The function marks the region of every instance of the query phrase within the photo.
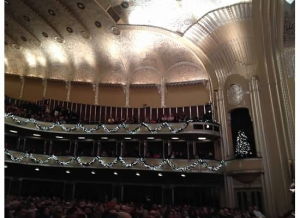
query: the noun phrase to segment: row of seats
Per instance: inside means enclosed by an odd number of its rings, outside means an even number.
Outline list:
[[[68,108],[72,112],[77,114],[80,122],[89,123],[107,122],[107,120],[112,116],[115,120],[130,119],[135,120],[138,122],[143,122],[147,120],[157,122],[163,122],[162,117],[169,117],[171,114],[175,117],[182,117],[181,121],[189,119],[198,119],[211,120],[212,112],[211,105],[207,104],[208,105],[188,106],[182,107],[160,108],[153,108],[149,107],[139,108],[135,108],[117,107],[107,106],[93,105],[77,103],[56,100],[50,99],[45,99],[34,102],[25,101],[23,100],[6,97],[6,103],[15,105],[19,107],[25,104],[35,104],[40,107],[47,105],[50,110],[53,111],[57,108]]]

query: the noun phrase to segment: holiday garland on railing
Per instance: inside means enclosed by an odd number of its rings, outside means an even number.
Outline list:
[[[118,157],[114,159],[111,163],[106,163],[103,159],[102,157],[98,156],[93,158],[91,161],[87,162],[83,162],[80,157],[71,157],[66,161],[60,161],[57,156],[54,155],[50,156],[44,160],[39,159],[35,158],[33,154],[26,153],[22,156],[20,157],[16,157],[7,150],[5,150],[5,154],[10,157],[11,161],[16,162],[20,162],[26,158],[28,158],[32,161],[39,164],[43,164],[47,163],[51,160],[54,160],[57,164],[61,165],[66,166],[72,163],[72,161],[77,161],[78,164],[83,167],[89,166],[93,164],[97,161],[98,161],[100,165],[106,167],[106,168],[110,168],[112,167],[119,162],[120,162],[127,168],[131,168],[140,163],[144,164],[144,168],[145,167],[151,170],[156,170],[160,169],[163,165],[169,165],[174,171],[178,171],[183,172],[188,171],[197,166],[202,163],[207,169],[214,171],[218,171],[225,163],[224,159],[221,161],[218,166],[212,166],[202,159],[197,159],[194,163],[189,165],[185,167],[176,167],[174,163],[171,160],[167,159],[163,159],[158,165],[154,166],[147,164],[144,158],[138,158],[134,161],[130,163],[127,163],[122,157]]]
[[[173,126],[166,122],[162,123],[161,124],[160,126],[155,128],[156,129],[151,129],[148,123],[143,122],[139,124],[139,126],[132,130],[131,130],[126,126],[129,124],[123,123],[119,124],[115,127],[112,129],[110,129],[103,124],[101,123],[97,125],[93,128],[85,128],[84,125],[79,123],[74,126],[70,128],[64,127],[66,126],[60,123],[61,122],[54,123],[50,126],[41,126],[35,119],[31,118],[24,121],[20,121],[17,117],[12,114],[8,113],[7,115],[5,112],[5,118],[11,118],[16,123],[20,125],[25,125],[29,123],[34,123],[36,128],[39,130],[46,131],[51,130],[56,127],[61,127],[64,131],[69,132],[74,131],[77,129],[81,129],[85,132],[87,133],[91,133],[100,129],[103,128],[106,133],[113,133],[118,131],[122,128],[124,128],[129,134],[133,134],[138,133],[136,132],[140,130],[140,128],[144,126],[150,133],[158,133],[163,128],[167,127],[171,133],[178,133],[184,130],[188,125],[188,123],[193,122],[204,122],[208,123],[219,124],[218,122],[209,120],[195,120],[197,121],[191,120],[185,121],[185,124],[181,127],[177,129],[172,128],[172,127]]]

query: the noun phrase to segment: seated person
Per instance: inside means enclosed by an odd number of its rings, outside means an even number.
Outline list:
[[[107,119],[107,123],[112,124],[115,122],[114,117],[113,119],[112,114],[110,114],[110,116],[108,120]]]

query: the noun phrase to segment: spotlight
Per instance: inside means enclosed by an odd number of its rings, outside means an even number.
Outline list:
[[[129,140],[132,138],[130,137],[126,137],[123,139]]]
[[[68,170],[65,172],[68,174],[70,174],[70,171]]]
[[[209,129],[210,127],[210,125],[206,125],[206,128]]]
[[[39,171],[39,168],[34,169],[37,171]]]
[[[33,136],[40,137],[42,135],[38,134],[33,134]]]
[[[180,138],[176,137],[172,137],[173,140],[178,140]]]
[[[137,171],[136,176],[140,176],[140,173],[138,172]]]
[[[181,174],[182,177],[186,177],[186,175],[185,174]]]
[[[116,172],[114,172],[114,175],[118,175],[118,173]]]
[[[64,138],[61,136],[56,136],[56,138],[60,139]]]
[[[95,175],[96,174],[95,171],[92,171],[91,174]]]
[[[158,176],[161,177],[163,176],[162,173],[158,173]]]
[[[147,137],[147,139],[152,140],[156,138],[153,137]]]
[[[9,131],[12,133],[18,133],[18,131],[12,130]]]

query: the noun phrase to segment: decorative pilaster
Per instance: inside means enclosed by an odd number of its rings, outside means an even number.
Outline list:
[[[43,98],[46,98],[47,86],[47,79],[45,78],[43,78],[43,83],[42,81],[43,85]]]
[[[165,99],[167,90],[166,91],[165,79],[163,76],[161,79],[161,83],[158,87],[158,91],[161,96],[161,107],[164,108],[166,107]]]
[[[93,90],[95,93],[94,104],[97,105],[98,105],[99,90],[99,77],[94,85],[93,83]]]
[[[66,83],[67,95],[66,101],[69,102],[70,102],[70,98],[71,88],[71,81],[67,81]]]
[[[25,77],[24,76],[20,76],[21,83],[20,96],[19,98],[22,99],[23,95],[23,93],[25,82]]]
[[[123,85],[123,90],[125,94],[125,107],[130,107],[130,83],[128,80],[124,86]]]

